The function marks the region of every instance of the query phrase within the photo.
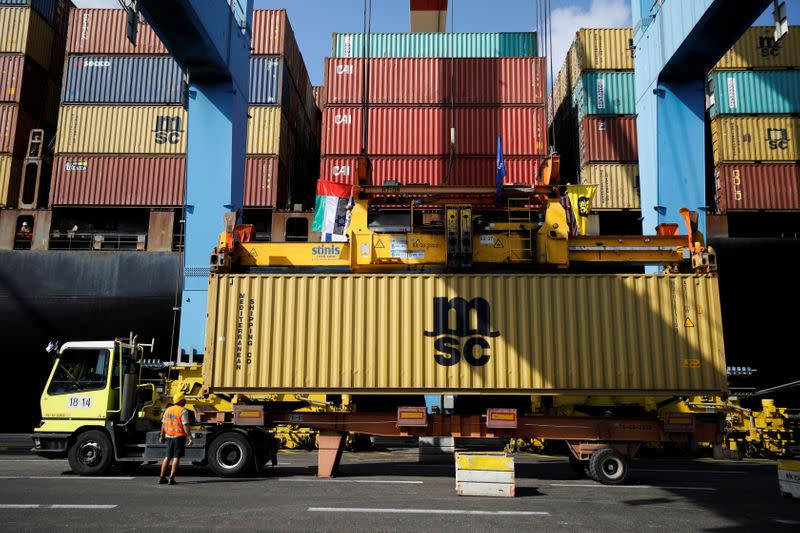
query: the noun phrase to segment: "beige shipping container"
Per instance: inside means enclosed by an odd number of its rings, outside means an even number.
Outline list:
[[[776,42],[774,36],[774,27],[753,27],[748,30],[721,59],[714,68],[720,70],[767,69],[800,68],[800,37],[798,33],[800,26],[791,26],[788,34]]]
[[[5,154],[0,155],[0,207],[15,207],[18,200],[20,175],[21,165],[20,160],[9,155]]]
[[[154,154],[167,155],[182,154],[186,152],[187,112],[179,106],[81,106],[62,106],[59,115],[56,148],[56,153],[105,154],[123,153],[130,154]]]
[[[431,393],[670,395],[725,392],[726,373],[717,278],[706,275],[611,275],[279,274],[210,276],[208,315],[204,370],[204,387],[216,393],[295,392],[416,394]]]
[[[254,106],[249,109],[250,116],[247,135],[247,155],[280,155],[284,158],[291,135],[288,122],[281,111],[281,107],[273,106]],[[283,145],[284,149],[280,150]]]
[[[798,134],[800,134],[800,118],[784,116],[760,116],[756,117],[746,116],[719,116],[712,120],[711,125],[714,164],[729,162],[776,162],[795,161],[800,159],[798,151]]]
[[[571,70],[570,87],[574,88],[583,71],[604,70],[633,70],[634,66],[631,52],[628,48],[632,33],[630,28],[603,28],[601,29],[580,29],[577,33],[571,48],[574,55],[569,62]]]
[[[50,67],[53,44],[54,32],[44,19],[31,9],[26,7],[19,7],[15,8],[3,7],[0,11],[0,53],[15,53],[28,55],[47,71]]]
[[[585,165],[581,170],[580,184],[598,184],[598,189],[593,200],[592,209],[599,210],[640,209],[639,168],[637,164],[603,163]]]

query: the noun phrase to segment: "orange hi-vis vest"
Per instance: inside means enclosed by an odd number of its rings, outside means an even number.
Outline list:
[[[185,408],[178,405],[173,405],[166,409],[164,418],[163,427],[165,433],[167,437],[182,437],[187,435],[182,422],[182,414]]]

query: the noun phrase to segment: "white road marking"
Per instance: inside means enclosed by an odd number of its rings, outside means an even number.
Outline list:
[[[726,471],[720,470],[700,470],[678,469],[644,469],[636,468],[631,471],[640,472],[654,472],[677,473],[698,473],[721,474],[746,474],[746,471],[736,470],[730,470]]]
[[[108,481],[131,480],[135,479],[134,477],[116,476],[89,477],[77,476],[24,476],[20,475],[18,476],[0,476],[0,480],[71,480],[94,481]]]
[[[0,463],[5,462],[35,462],[48,463],[66,462],[68,459],[48,459],[42,458],[40,459],[0,459]]]
[[[792,525],[800,525],[800,521],[796,520],[778,519],[772,519],[776,522],[781,524]]]
[[[716,491],[716,488],[708,487],[676,486],[646,485],[613,485],[591,484],[560,484],[556,483],[550,485],[554,487],[568,487],[591,488],[600,488],[604,489],[611,488],[634,489],[655,489],[678,490],[712,491]]]
[[[117,505],[89,504],[54,504],[50,505],[40,504],[0,504],[0,509],[80,509],[112,509],[117,507]]]
[[[404,508],[342,508],[320,507],[309,507],[308,512],[329,512],[352,513],[368,513],[381,514],[385,513],[396,514],[422,514],[469,515],[514,516],[549,515],[549,512],[537,511],[496,511],[474,510],[450,509],[426,509]]]
[[[415,480],[372,480],[350,479],[330,479],[308,478],[279,478],[280,481],[291,482],[310,482],[333,483],[362,483],[385,484],[423,484],[423,481]]]

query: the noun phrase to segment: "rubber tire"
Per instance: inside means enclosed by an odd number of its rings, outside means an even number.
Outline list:
[[[79,434],[75,441],[68,451],[68,460],[71,470],[75,473],[81,476],[86,476],[101,475],[107,472],[111,467],[114,461],[114,455],[111,442],[108,436],[105,432],[97,430],[92,430]],[[83,448],[89,445],[94,442],[97,449],[100,453],[100,458],[95,464],[89,465],[82,461],[79,457]]]
[[[623,483],[627,477],[628,473],[628,460],[612,448],[601,448],[594,452],[590,458],[588,470],[591,478],[605,485],[615,485]]]
[[[570,466],[575,473],[582,477],[590,477],[588,469],[588,461],[579,460],[575,456],[570,453],[568,457]]]
[[[251,474],[255,467],[255,452],[249,438],[242,434],[237,432],[227,432],[221,434],[214,438],[209,448],[207,459],[209,468],[219,477],[243,477]],[[221,463],[220,460],[225,453],[233,453],[238,454],[238,460],[234,465],[228,466]]]

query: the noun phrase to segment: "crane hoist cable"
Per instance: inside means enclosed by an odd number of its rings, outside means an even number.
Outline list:
[[[370,64],[371,48],[371,22],[372,0],[364,0],[363,5],[363,28],[362,51],[362,132],[361,155],[368,156],[369,108]]]

